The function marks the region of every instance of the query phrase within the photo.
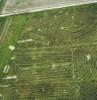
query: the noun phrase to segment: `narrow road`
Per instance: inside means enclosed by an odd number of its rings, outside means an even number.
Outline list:
[[[2,32],[0,36],[0,41],[1,43],[4,39],[7,33],[9,27],[11,23],[11,17],[8,17],[6,21]]]
[[[46,10],[47,9],[51,9],[65,7],[77,5],[87,4],[92,3],[97,3],[97,0],[22,0],[24,1],[20,0],[21,1],[13,0],[7,0],[0,16],[1,17],[13,15],[15,14],[28,13],[39,11]]]

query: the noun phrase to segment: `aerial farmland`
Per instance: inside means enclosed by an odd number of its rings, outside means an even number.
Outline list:
[[[87,4],[65,7],[57,8],[28,13],[27,12],[20,14],[16,14],[9,16],[1,16],[0,19],[0,100],[97,100],[97,3],[90,3],[92,4]],[[0,0],[0,8],[2,9],[3,5],[5,4],[5,0]],[[20,1],[18,0],[17,4]],[[10,1],[12,0],[7,0]]]

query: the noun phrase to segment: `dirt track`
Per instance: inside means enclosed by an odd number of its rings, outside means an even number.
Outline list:
[[[64,7],[76,5],[85,4],[96,2],[97,2],[97,0],[7,0],[3,9],[2,14],[1,12],[2,16],[6,16],[10,15],[23,13],[28,12],[32,12],[39,11],[47,9],[59,8]]]

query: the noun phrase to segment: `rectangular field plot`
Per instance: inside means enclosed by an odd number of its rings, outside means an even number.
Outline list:
[[[82,80],[86,81],[89,80],[87,81],[91,80],[89,81],[93,80],[97,80],[96,76],[97,78],[97,60],[96,62],[97,56],[96,55],[97,51],[97,47],[95,46],[83,46],[85,47],[81,47],[75,48],[74,53],[73,61],[74,65],[74,72],[75,76],[74,74],[76,80],[79,80],[84,81]]]
[[[73,45],[83,45],[81,46],[86,45],[93,45],[97,44],[97,14],[96,12],[97,8],[97,4],[88,4],[90,5],[86,5],[78,6],[74,7],[74,20],[75,18],[74,22],[74,26],[72,34]]]
[[[8,83],[8,85],[0,84],[0,100],[19,100],[18,95],[18,93],[16,91],[16,87],[12,86],[11,87]]]
[[[80,100],[96,100],[97,98],[97,82],[95,81],[91,82],[84,82],[80,84]]]
[[[63,80],[71,79],[72,80],[73,75],[72,58],[72,52],[67,48],[68,49],[60,48],[42,48],[44,49],[40,48],[42,49],[33,49],[28,51],[31,51],[27,53],[27,50],[25,53],[25,50],[16,51],[16,59],[15,59],[17,70],[18,68],[18,74],[21,80],[22,80],[22,77],[25,81],[25,79],[29,81],[32,81],[28,79],[33,79],[33,81],[50,80],[52,81],[57,79],[58,81]],[[23,72],[22,74],[21,72],[22,70]],[[24,54],[20,53],[23,52]],[[61,50],[61,54],[60,52]],[[19,73],[20,72],[20,75]]]
[[[23,45],[24,43],[24,47],[27,43],[28,44],[32,47],[40,47],[47,46],[45,47],[52,46],[59,46],[70,45],[71,43],[71,35],[73,24],[73,20],[72,18],[73,14],[73,10],[71,6],[70,8],[66,8],[51,10],[38,12],[31,14],[26,15],[28,14],[23,15],[27,17],[27,19],[26,24],[24,30],[24,32],[20,38],[20,40],[16,43],[20,44],[20,48],[22,43]]]
[[[24,99],[22,100],[32,100],[30,99],[34,100],[36,99],[39,100],[61,100],[59,99],[64,100],[64,99],[67,100],[78,100],[79,96],[79,87],[73,83],[69,82],[71,83],[65,82],[65,85],[64,83],[60,83],[48,82],[43,81],[41,82],[40,82],[36,84],[31,85],[29,84],[30,85],[24,84],[26,85],[22,84],[18,84],[17,86],[18,88],[19,98],[23,99],[22,98]],[[23,87],[25,88],[20,88]]]

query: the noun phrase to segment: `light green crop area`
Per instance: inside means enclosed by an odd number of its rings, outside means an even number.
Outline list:
[[[26,14],[10,16],[5,18],[0,18],[0,100],[97,100],[97,4],[87,4],[89,5],[84,5],[64,8],[49,10],[34,13],[30,14]]]

